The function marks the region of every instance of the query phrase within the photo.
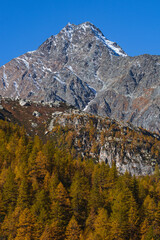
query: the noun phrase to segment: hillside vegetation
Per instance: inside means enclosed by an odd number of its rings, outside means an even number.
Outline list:
[[[99,162],[103,161],[111,166],[113,161],[115,162],[119,172],[124,173],[126,170],[133,175],[143,175],[152,174],[156,164],[160,164],[160,135],[148,131],[142,128],[135,127],[129,123],[120,122],[109,118],[105,118],[85,113],[63,103],[59,103],[58,105],[33,102],[26,102],[26,106],[21,106],[20,101],[14,101],[10,99],[2,99],[2,107],[0,107],[0,118],[5,119],[11,122],[16,123],[22,126],[26,129],[27,134],[33,137],[37,135],[45,142],[50,139],[54,140],[59,148],[68,148],[73,155],[73,158],[93,158],[95,162]]]
[[[71,147],[70,136],[69,131],[57,126],[54,130],[54,135],[51,140],[43,144],[37,135],[33,140],[27,136],[24,129],[5,121],[0,121],[0,229],[0,239],[33,240],[38,239],[42,240],[49,239],[64,240],[62,239],[83,240],[108,240],[142,240],[160,239],[160,175],[158,167],[155,168],[155,173],[151,176],[135,177],[126,172],[124,175],[119,174],[113,163],[111,168],[103,162],[100,164],[95,162],[92,158],[83,157],[77,154],[75,148]]]

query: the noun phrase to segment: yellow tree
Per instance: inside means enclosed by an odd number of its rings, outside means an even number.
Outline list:
[[[127,188],[123,189],[117,189],[117,194],[115,191],[116,197],[115,195],[115,200],[113,201],[112,212],[110,219],[111,221],[111,239],[119,240],[122,239],[127,239],[128,235],[129,224],[128,219],[128,215],[130,207],[131,193],[129,189]]]
[[[67,192],[62,183],[60,182],[57,187],[54,194],[53,201],[51,205],[51,214],[52,220],[51,229],[52,233],[54,228],[55,230],[53,231],[57,232],[57,236],[62,237],[60,236],[64,235],[66,227],[67,226],[71,216],[71,209],[69,197]]]
[[[21,209],[20,207],[16,207],[14,211],[9,213],[10,214],[6,215],[1,227],[1,231],[0,236],[2,237],[3,235],[4,239],[14,239],[16,235],[17,231],[17,227],[19,219],[20,213],[21,213]]]
[[[128,236],[130,236],[130,240],[138,240],[140,236],[139,227],[140,220],[139,217],[138,207],[134,198],[133,197],[132,195],[129,201],[130,209],[129,207],[128,216]]]
[[[28,240],[35,239],[34,237],[35,231],[34,226],[35,222],[35,218],[34,217],[31,213],[29,209],[27,209],[27,208],[23,210],[19,218],[18,228],[17,231],[17,236],[16,234],[15,240]]]
[[[70,190],[70,195],[72,199],[71,202],[74,215],[80,226],[84,226],[87,216],[87,210],[89,191],[90,187],[88,181],[88,179],[82,175],[80,174],[82,173],[77,172],[74,177],[72,183]]]
[[[79,226],[74,216],[73,215],[66,229],[65,236],[66,234],[66,240],[78,240],[80,239],[80,235],[81,231]]]
[[[36,196],[35,202],[32,206],[31,210],[34,215],[35,215],[38,222],[42,224],[43,224],[49,219],[50,201],[48,195],[43,188],[41,191],[37,191]]]
[[[8,174],[5,182],[3,186],[3,190],[2,194],[4,206],[5,206],[6,212],[13,210],[16,204],[17,194],[17,187],[15,181],[15,176],[11,168],[12,167],[9,167],[8,172]]]
[[[29,184],[27,179],[25,178],[24,177],[19,188],[17,202],[17,206],[20,206],[21,208],[25,208],[29,207],[29,202],[30,204],[29,200],[30,200],[29,196],[30,196],[29,188]]]
[[[95,239],[98,239],[107,240],[111,239],[109,233],[110,226],[107,212],[104,208],[100,208],[102,209],[99,209],[98,214],[96,218],[94,223],[95,231]]]
[[[48,171],[48,162],[46,157],[41,151],[39,152],[38,152],[34,162],[33,162],[31,167],[30,168],[29,175],[33,181],[35,178],[38,182],[38,183],[42,184],[45,177]]]
[[[145,240],[149,239],[148,240],[152,238],[153,236],[154,238],[154,223],[155,219],[156,205],[153,199],[154,198],[152,198],[148,195],[145,200],[143,204],[144,210],[144,220],[142,224],[141,225],[141,229],[142,239],[147,239]]]
[[[160,203],[158,203],[158,206],[155,213],[155,216],[153,224],[154,226],[154,230],[156,238],[157,239],[159,240],[160,238]]]

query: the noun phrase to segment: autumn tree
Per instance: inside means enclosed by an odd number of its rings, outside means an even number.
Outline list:
[[[8,172],[5,183],[4,182],[2,193],[3,201],[5,208],[6,212],[12,211],[14,208],[16,204],[17,194],[17,187],[15,183],[15,176],[11,168],[11,166],[8,170]]]
[[[78,222],[81,226],[83,226],[85,221],[87,217],[87,206],[88,202],[89,188],[90,188],[88,183],[88,179],[79,173],[77,172],[74,177],[72,183],[70,190],[70,195],[72,199],[71,201],[72,207],[74,214],[75,217]]]
[[[81,231],[79,226],[74,216],[73,216],[70,221],[66,229],[65,236],[66,236],[66,240],[78,240],[80,239],[80,235]]]
[[[61,236],[65,234],[65,230],[67,225],[68,225],[71,215],[71,207],[69,197],[67,192],[62,183],[60,182],[57,187],[54,194],[53,201],[51,205],[51,215],[52,219],[51,230],[53,233],[53,229],[58,229],[56,230],[55,230],[59,236]],[[59,235],[58,233],[59,230]]]
[[[43,188],[41,191],[37,191],[36,198],[34,204],[33,204],[31,209],[32,213],[36,216],[37,221],[38,221],[43,224],[49,219],[49,215],[50,207],[49,209],[50,204],[50,200],[47,194]]]
[[[108,215],[107,211],[103,208],[102,208],[98,210],[98,214],[96,218],[94,223],[95,233],[94,232],[95,236],[95,239],[99,239],[106,240],[112,239],[110,237],[110,232],[109,234],[110,227]]]
[[[111,218],[110,217],[111,225],[111,239],[119,240],[122,239],[127,239],[129,227],[129,220],[128,222],[130,206],[131,194],[130,190],[127,188],[126,188],[121,190],[119,189],[117,189],[117,194],[115,191],[116,196],[114,201],[113,204]]]
[[[34,239],[35,230],[34,227],[35,219],[33,215],[31,214],[30,210],[26,208],[22,211],[20,216],[19,219],[18,225],[17,234],[15,238],[15,240],[25,240],[23,239],[29,240]]]
[[[21,184],[19,188],[17,201],[17,205],[21,207],[22,208],[28,208],[30,203],[30,197],[29,199],[30,194],[29,187],[29,183],[27,179],[25,178],[23,178]]]

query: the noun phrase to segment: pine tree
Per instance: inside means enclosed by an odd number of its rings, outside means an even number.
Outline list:
[[[87,235],[88,233],[89,232],[94,231],[94,223],[97,216],[94,208],[93,207],[90,211],[88,218],[87,218],[85,226],[85,231]]]
[[[20,206],[22,208],[28,208],[30,203],[29,201],[30,197],[29,184],[26,178],[23,178],[23,179],[19,188],[18,196],[17,201],[17,206]]]
[[[48,171],[48,163],[47,159],[41,151],[39,152],[38,152],[34,162],[30,170],[29,174],[33,179],[36,178],[39,183],[43,183],[44,178]]]
[[[28,166],[27,162],[29,154],[27,152],[27,141],[25,136],[21,136],[21,138],[20,138],[16,147],[15,158],[15,179],[23,179],[23,176],[26,175],[27,175],[28,170]]]
[[[45,229],[43,233],[40,238],[40,240],[50,240],[51,238],[51,233],[50,226],[47,224],[46,223]]]
[[[42,149],[42,143],[38,136],[36,135],[34,139],[34,142],[33,143],[31,142],[30,141],[27,147],[27,150],[29,154],[30,152],[28,160],[28,165],[29,171],[32,171],[33,167],[34,165],[35,167],[35,162],[37,157],[38,151],[39,153]]]
[[[118,189],[117,190],[116,198],[113,203],[111,218],[110,217],[111,223],[111,239],[119,240],[120,239],[126,239],[128,235],[129,224],[128,219],[128,215],[130,207],[130,203],[131,193],[128,188],[126,188],[122,190]]]
[[[34,239],[35,229],[34,230],[35,219],[34,217],[29,210],[29,208],[28,210],[27,208],[23,210],[19,218],[18,228],[17,230],[17,234],[15,238],[15,240],[22,240],[27,239],[25,240],[30,240]]]
[[[37,220],[38,221],[43,224],[49,219],[50,201],[48,196],[46,192],[44,191],[46,190],[42,190],[38,192],[37,191],[35,203],[33,205],[31,210],[34,215],[36,216]]]
[[[70,221],[66,229],[65,236],[66,236],[66,240],[78,240],[80,239],[80,235],[81,231],[79,226],[74,216],[73,216]]]
[[[59,183],[59,180],[56,172],[53,172],[51,178],[50,176],[49,187],[48,185],[49,191],[49,195],[52,202],[54,199],[54,194],[57,187]]]
[[[3,193],[2,191],[3,202],[5,207],[5,211],[7,212],[13,210],[16,204],[17,194],[17,187],[15,183],[15,177],[13,172],[11,168],[8,169],[8,174],[5,182],[3,186]]]
[[[100,239],[109,240],[110,238],[109,231],[110,227],[109,222],[108,215],[107,211],[103,208],[101,208],[100,210],[99,208],[98,215],[95,220],[94,224],[95,230],[95,239],[100,238]]]
[[[62,224],[60,220],[61,219],[54,219],[52,222],[51,226],[50,224],[50,233],[51,239],[58,240],[63,240],[65,237],[65,228]]]
[[[140,236],[139,227],[138,228],[140,220],[139,217],[138,207],[134,198],[133,197],[132,195],[129,201],[130,209],[129,207],[128,216],[128,236],[130,236],[129,240],[138,240]]]
[[[16,207],[14,211],[9,213],[10,214],[6,215],[4,220],[1,226],[1,230],[0,235],[2,237],[4,237],[4,239],[14,239],[17,233],[17,225],[21,211],[21,208],[20,207]]]
[[[130,188],[132,192],[132,194],[136,202],[136,203],[140,203],[139,194],[139,185],[138,181],[134,175],[131,180],[131,183]]]
[[[116,163],[113,161],[112,160],[112,165],[109,171],[108,176],[108,187],[111,188],[114,186],[118,178],[118,172],[116,167]]]
[[[92,188],[90,193],[89,204],[90,207],[95,209],[95,211],[97,211],[99,207],[100,208],[104,206],[105,202],[107,202],[107,196],[106,191],[108,188],[108,180],[109,166],[104,163],[100,163],[102,164],[95,165],[94,170],[92,174]]]
[[[154,233],[156,240],[160,240],[160,203],[158,203],[158,207],[156,209],[153,223],[154,229]]]
[[[141,229],[142,239],[144,239],[148,240],[152,238],[153,236],[154,238],[154,226],[155,218],[156,206],[154,201],[153,198],[152,198],[148,195],[145,200],[143,205],[145,213],[144,220],[142,224],[141,225]]]
[[[61,234],[64,235],[67,224],[68,225],[71,215],[71,209],[69,197],[66,190],[61,182],[60,182],[57,187],[55,191],[55,192],[52,204],[51,205],[51,211],[52,223],[51,225],[52,233],[54,228],[58,230],[55,231],[59,231],[60,228],[59,237]]]
[[[74,214],[74,215],[80,226],[83,226],[85,221],[87,217],[87,208],[89,192],[90,187],[88,183],[88,179],[77,172],[74,177],[72,183],[70,190],[70,195],[72,199],[71,201],[72,207]]]
[[[2,194],[0,190],[0,227],[2,222],[3,222],[5,215],[5,210],[4,203],[2,198]]]
[[[54,142],[50,140],[51,141],[47,141],[46,144],[43,145],[42,152],[46,157],[47,158],[48,168],[49,173],[52,174],[52,170],[54,166],[53,155],[54,157],[55,149],[55,144]]]

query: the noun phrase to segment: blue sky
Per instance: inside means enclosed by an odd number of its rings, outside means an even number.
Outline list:
[[[56,34],[69,22],[77,24],[87,21],[91,22],[98,27],[109,40],[116,41],[124,50],[128,55],[133,56],[147,53],[152,54],[160,55],[160,49],[159,45],[160,39],[160,1],[158,0],[110,0],[82,0],[78,1],[74,0],[27,0],[7,0],[1,1],[0,10],[0,67],[12,59],[28,51],[34,50],[49,37]]]

